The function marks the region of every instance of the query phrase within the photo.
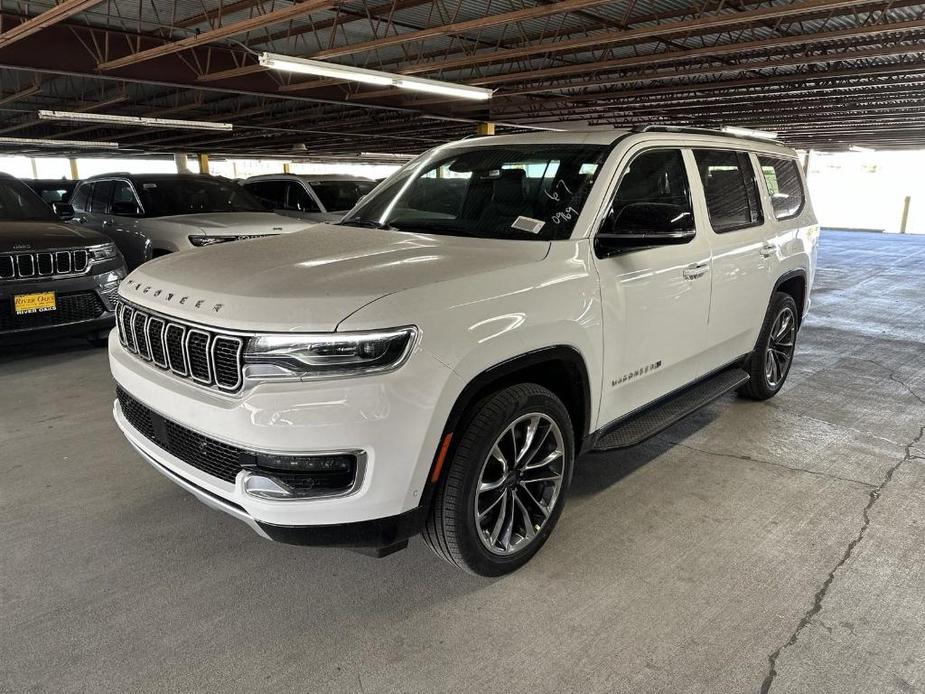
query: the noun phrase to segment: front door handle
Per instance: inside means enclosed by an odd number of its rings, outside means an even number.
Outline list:
[[[709,270],[709,263],[692,263],[682,271],[682,276],[688,280],[694,280],[704,276]]]

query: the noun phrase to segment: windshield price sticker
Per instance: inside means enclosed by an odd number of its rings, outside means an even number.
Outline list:
[[[510,227],[533,234],[538,234],[541,230],[545,223],[543,221],[524,216],[518,216]]]

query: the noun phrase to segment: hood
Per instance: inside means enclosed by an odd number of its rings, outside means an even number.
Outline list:
[[[169,255],[145,264],[128,276],[119,291],[128,300],[177,318],[230,329],[303,332],[309,331],[332,332],[343,319],[378,298],[412,288],[542,260],[550,250],[548,241],[507,241],[418,234],[319,224],[294,234],[225,244]]]
[[[205,235],[215,234],[242,235],[277,234],[305,229],[306,223],[270,212],[224,212],[180,215],[153,219],[159,224],[180,226],[184,228],[187,234],[198,232]]]
[[[108,237],[92,230],[54,221],[0,221],[0,253],[15,251],[37,251],[53,249],[63,249],[105,243],[109,241]]]

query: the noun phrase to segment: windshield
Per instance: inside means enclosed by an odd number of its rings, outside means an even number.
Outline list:
[[[556,240],[569,237],[607,152],[605,145],[568,145],[532,144],[512,146],[484,146],[433,153],[411,163],[393,177],[385,187],[365,200],[342,224],[485,238]]]
[[[353,208],[361,198],[369,193],[377,184],[372,181],[308,181],[309,184],[327,211],[347,211]]]
[[[29,187],[17,180],[0,179],[0,220],[7,221],[27,221],[36,220],[47,221],[56,220],[49,206],[44,203]]]
[[[76,187],[76,181],[63,181],[34,181],[28,184],[30,188],[38,194],[46,203],[59,202],[67,202]]]
[[[141,179],[139,190],[146,216],[156,217],[203,213],[267,211],[253,196],[237,184],[218,178],[194,177],[178,177],[152,180]]]

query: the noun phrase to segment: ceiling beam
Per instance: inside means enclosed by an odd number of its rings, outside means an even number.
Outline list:
[[[548,5],[539,5],[519,10],[483,17],[386,37],[365,42],[355,43],[316,52],[308,57],[321,60],[375,50],[381,48],[440,36],[460,34],[489,27],[559,14],[604,4],[610,0],[562,0]]]
[[[41,91],[41,85],[37,84],[24,89],[4,96],[0,96],[0,105],[4,105],[10,103],[35,95]]]
[[[0,34],[0,48],[4,47],[29,36],[45,28],[58,23],[74,15],[100,3],[103,0],[64,0],[55,6],[36,16],[26,19],[7,31]]]
[[[117,69],[200,46],[234,36],[247,33],[256,29],[322,10],[330,9],[343,0],[304,0],[290,6],[253,16],[248,19],[199,33],[181,40],[167,43],[98,64],[97,69],[104,71]]]
[[[598,49],[603,46],[695,32],[723,30],[742,25],[830,10],[845,10],[864,5],[870,5],[870,0],[794,0],[793,2],[731,13],[710,14],[691,19],[683,19],[626,30],[610,30],[563,41],[538,43],[525,46],[478,53],[452,60],[423,63],[403,69],[402,74],[413,74],[460,68],[467,68],[475,65],[555,53]]]

